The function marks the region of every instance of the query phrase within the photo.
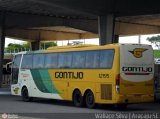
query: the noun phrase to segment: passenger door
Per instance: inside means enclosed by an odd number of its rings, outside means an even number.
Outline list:
[[[12,84],[17,84],[18,82],[19,69],[21,60],[21,56],[23,55],[16,55],[14,58],[12,66]]]

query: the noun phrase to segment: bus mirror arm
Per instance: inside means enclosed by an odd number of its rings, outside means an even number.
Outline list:
[[[6,67],[6,72],[7,74],[11,74],[11,68],[12,62],[8,62],[10,63],[7,63],[5,69]]]

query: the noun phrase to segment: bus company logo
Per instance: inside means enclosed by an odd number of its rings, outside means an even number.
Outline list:
[[[7,119],[8,117],[9,116],[5,113],[2,114],[2,119]]]
[[[122,71],[126,74],[124,75],[150,75],[151,74],[153,70],[152,67],[122,67]]]
[[[63,79],[61,78],[68,79],[83,79],[83,72],[55,72],[55,78],[60,78]]]
[[[2,119],[18,119],[19,118],[18,115],[14,114],[10,114],[4,113],[1,115]],[[0,117],[0,119],[1,119],[1,118]]]
[[[18,87],[13,90],[15,94],[18,94],[19,88]]]
[[[143,52],[149,49],[141,48],[136,48],[132,51],[128,51],[132,54],[133,54],[133,56],[137,58],[141,58],[143,56]]]

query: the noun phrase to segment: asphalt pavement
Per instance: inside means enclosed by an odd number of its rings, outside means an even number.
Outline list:
[[[113,106],[107,105],[97,105],[95,109],[89,109],[84,107],[80,108],[74,106],[72,102],[68,101],[64,101],[49,99],[44,99],[36,98],[31,102],[23,102],[20,96],[13,96],[9,94],[10,90],[2,89],[4,90],[0,90],[0,119],[3,117],[7,116],[9,118],[14,119],[12,118],[25,119],[41,119],[39,118],[46,119],[96,119],[142,119],[147,119],[145,118],[152,119],[160,119],[160,102],[147,103],[141,104],[133,104],[128,106],[127,109],[122,110],[111,107]]]

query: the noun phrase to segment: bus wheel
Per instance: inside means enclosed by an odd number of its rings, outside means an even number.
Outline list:
[[[86,95],[85,96],[85,102],[87,107],[90,108],[94,108],[95,104],[95,100],[94,95],[92,91],[88,91]]]
[[[79,90],[75,90],[73,94],[73,99],[72,99],[75,106],[79,107],[83,106],[83,98],[80,91]]]
[[[23,101],[28,102],[32,100],[32,99],[33,98],[29,97],[28,90],[25,86],[23,89],[22,87],[22,93],[21,91],[22,99]]]

